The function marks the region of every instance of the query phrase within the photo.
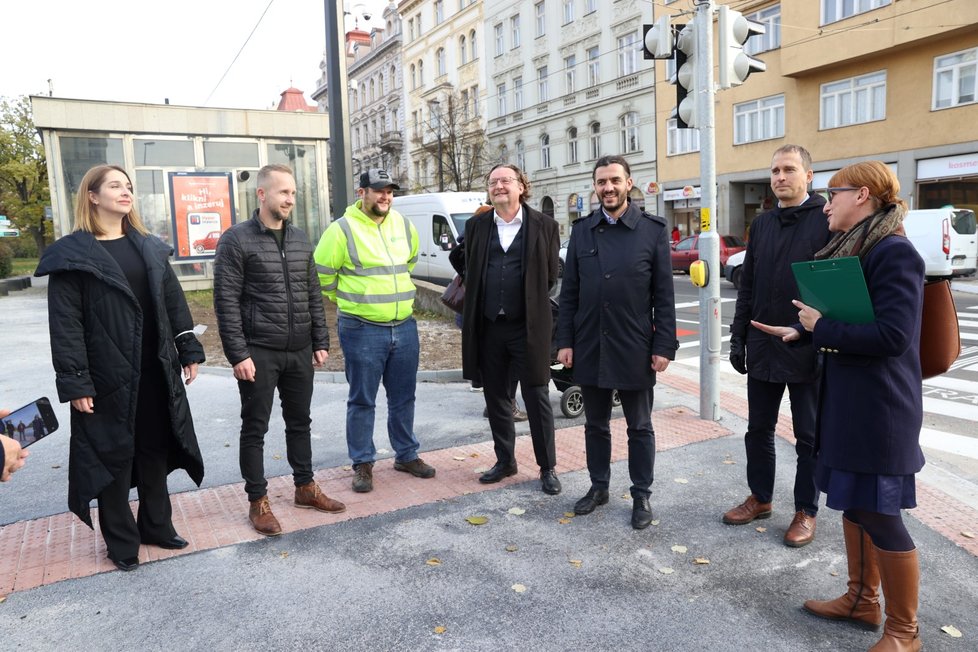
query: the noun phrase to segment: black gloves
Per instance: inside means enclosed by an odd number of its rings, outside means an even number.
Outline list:
[[[746,348],[744,339],[735,335],[730,337],[729,346],[729,360],[733,368],[740,374],[747,374],[746,357]]]

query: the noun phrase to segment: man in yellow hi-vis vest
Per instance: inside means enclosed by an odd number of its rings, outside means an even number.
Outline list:
[[[338,332],[345,360],[345,373],[349,386],[346,427],[348,449],[355,473],[352,490],[363,493],[373,489],[372,469],[376,452],[373,440],[376,397],[382,380],[386,391],[388,406],[388,435],[395,454],[394,468],[421,478],[434,478],[435,470],[418,456],[419,443],[413,431],[416,381],[419,359],[419,339],[413,312],[415,287],[409,275],[418,259],[419,237],[414,225],[392,208],[394,190],[400,189],[384,169],[370,169],[360,175],[359,200],[347,208],[343,217],[331,223],[323,235],[314,253],[323,294],[338,306]]]

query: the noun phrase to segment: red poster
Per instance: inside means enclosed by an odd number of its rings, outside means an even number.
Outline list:
[[[206,259],[214,256],[219,236],[232,225],[235,214],[231,189],[231,173],[171,172],[169,178],[171,201],[171,212],[175,237],[175,259],[180,260]]]

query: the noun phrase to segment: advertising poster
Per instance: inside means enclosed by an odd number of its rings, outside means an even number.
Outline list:
[[[210,173],[202,172],[168,172],[171,201],[171,212],[175,237],[175,260],[213,259],[220,234],[232,225],[234,213],[231,173],[221,172]]]

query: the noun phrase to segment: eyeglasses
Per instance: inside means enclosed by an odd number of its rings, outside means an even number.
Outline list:
[[[858,191],[862,188],[852,187],[832,187],[826,189],[828,196],[828,202],[831,203],[834,199],[836,194],[847,191]]]
[[[518,178],[512,177],[499,177],[501,178],[491,179],[488,182],[488,186],[491,187],[502,184],[503,185],[510,185],[516,182]]]

